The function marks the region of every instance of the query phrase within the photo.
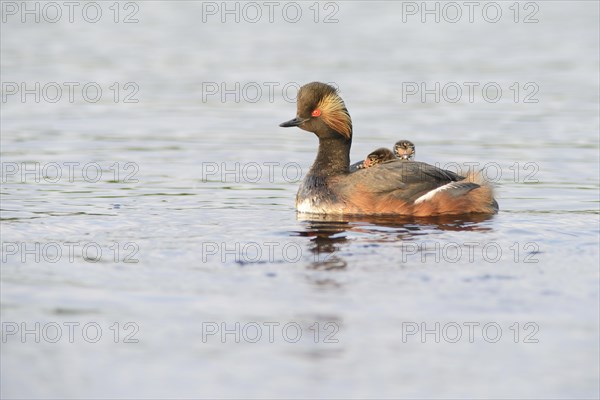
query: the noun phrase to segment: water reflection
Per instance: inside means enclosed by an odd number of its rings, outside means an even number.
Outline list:
[[[488,232],[492,231],[492,225],[487,223],[495,217],[490,215],[443,216],[429,217],[393,216],[355,216],[323,215],[298,213],[296,218],[304,223],[305,229],[292,234],[310,238],[309,250],[313,253],[314,257],[308,268],[320,270],[344,270],[347,266],[347,261],[339,255],[344,245],[348,240],[347,233],[353,232],[379,236],[378,242],[401,241],[407,241],[444,231],[467,231]]]
[[[305,231],[296,232],[296,235],[310,237],[311,244],[309,246],[309,250],[313,253],[314,257],[312,262],[309,266],[310,269],[333,270],[345,269],[347,266],[347,262],[336,254],[340,249],[342,244],[348,241],[345,232],[351,229],[348,222],[327,221],[313,220],[307,222]]]

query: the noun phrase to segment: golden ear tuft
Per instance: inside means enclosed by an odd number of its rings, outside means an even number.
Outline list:
[[[343,101],[337,93],[333,92],[324,96],[319,102],[317,107],[321,112],[321,117],[326,124],[331,128],[342,135],[347,139],[350,139],[352,134],[351,119]]]

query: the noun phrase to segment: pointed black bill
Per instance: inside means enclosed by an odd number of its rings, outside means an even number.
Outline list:
[[[297,117],[293,119],[282,123],[278,126],[283,127],[292,127],[301,125],[302,123],[306,121],[306,119],[305,119]]]

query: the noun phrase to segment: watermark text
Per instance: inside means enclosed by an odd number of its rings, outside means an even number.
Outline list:
[[[101,21],[106,20],[116,23],[138,23],[139,4],[137,2],[127,1],[102,2],[58,1],[2,1],[1,5],[2,23],[12,22],[29,23],[53,23],[66,22],[70,23],[83,22],[96,24]]]
[[[100,244],[92,241],[82,242],[33,242],[3,241],[1,247],[1,255],[2,263],[12,262],[31,263],[56,263],[63,260],[72,263],[81,260],[92,263],[104,262],[125,263],[139,263],[137,256],[139,250],[139,245],[134,242],[128,242],[124,243],[114,242],[106,244]]]
[[[108,326],[100,323],[91,321],[86,323],[74,322],[48,322],[44,323],[36,322],[32,323],[24,322],[8,322],[2,322],[2,343],[6,343],[10,341],[19,341],[22,343],[57,343],[64,342],[73,343],[77,342],[94,343],[98,343],[100,340],[109,338],[115,343],[139,343],[139,339],[135,337],[139,331],[139,327],[137,323],[133,322],[127,322],[123,323],[115,322]]]

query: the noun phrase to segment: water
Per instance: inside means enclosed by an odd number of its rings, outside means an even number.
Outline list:
[[[414,397],[589,398],[599,397],[599,112],[598,2],[520,2],[517,24],[511,2],[499,2],[503,16],[498,23],[485,22],[478,10],[470,24],[467,7],[456,24],[401,12],[416,3],[340,2],[320,5],[317,24],[312,3],[297,3],[303,14],[297,23],[287,22],[280,12],[289,3],[280,3],[270,24],[266,5],[259,21],[239,2],[240,23],[231,14],[221,23],[221,3],[155,2],[119,3],[119,22],[132,12],[138,23],[115,23],[113,4],[98,3],[103,15],[98,23],[85,22],[78,7],[70,24],[66,6],[58,23],[22,21],[4,2],[1,40],[3,96],[1,121],[2,189],[2,398],[319,397]],[[328,219],[295,215],[294,195],[317,150],[313,134],[276,126],[295,115],[295,86],[315,80],[336,83],[354,121],[353,162],[375,149],[406,137],[417,144],[417,159],[452,169],[476,162],[496,184],[501,213],[487,218],[400,219],[368,218]],[[53,104],[56,88],[49,85],[37,104],[32,93],[21,99],[6,82],[33,88],[56,82],[63,96]],[[430,90],[440,83],[440,99],[406,94],[424,82]],[[91,81],[103,90],[97,102],[85,98],[80,89]],[[503,91],[495,103],[493,86],[485,98],[480,89],[490,82]],[[78,83],[70,101],[65,81]],[[476,82],[472,103],[465,82]],[[533,12],[537,23],[521,22]],[[337,23],[322,23],[327,15]]]

